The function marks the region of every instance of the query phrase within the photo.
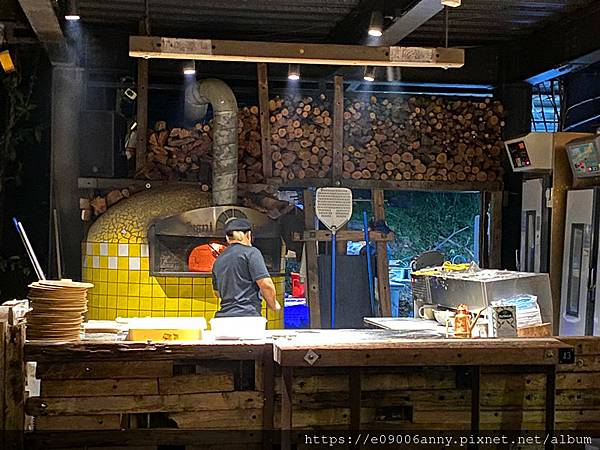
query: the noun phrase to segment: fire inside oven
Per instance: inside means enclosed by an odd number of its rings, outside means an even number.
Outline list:
[[[267,267],[272,274],[280,273],[283,269],[282,258],[283,247],[279,225],[261,213],[252,209],[239,207],[212,207],[193,210],[157,221],[149,228],[150,266],[151,276],[191,276],[211,273],[215,260],[226,247],[224,228],[226,221],[233,217],[249,219],[253,226],[253,245],[259,249],[264,256]]]

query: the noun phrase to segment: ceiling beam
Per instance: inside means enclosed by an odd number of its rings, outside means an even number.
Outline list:
[[[21,7],[38,39],[46,49],[51,62],[65,62],[67,53],[66,49],[65,38],[53,8],[51,0],[18,0]]]
[[[440,0],[419,0],[409,9],[400,16],[388,27],[384,31],[379,41],[380,45],[395,45],[403,39],[412,33],[444,9]]]
[[[551,25],[529,37],[516,41],[504,49],[502,61],[503,76],[507,82],[526,80],[533,84],[539,83],[565,74],[583,67],[600,61],[600,34],[597,27],[600,22],[600,5],[595,2],[591,6],[579,10],[569,15],[562,17],[560,22]]]
[[[20,5],[38,38],[42,43],[50,42],[54,43],[59,42],[65,38],[63,34],[54,11],[50,0],[19,0]]]
[[[345,45],[273,42],[237,41],[136,36],[130,36],[129,55],[139,58],[185,59],[220,61],[314,64],[325,65],[362,66],[429,67],[458,68],[464,66],[464,50],[460,49],[384,46],[372,47],[357,45]]]

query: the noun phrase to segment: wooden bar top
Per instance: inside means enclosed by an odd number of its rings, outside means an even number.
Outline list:
[[[408,339],[400,337],[401,333],[383,330],[320,330],[310,334],[297,335],[294,339],[277,339],[274,343],[274,357],[276,362],[283,366],[317,367],[348,366],[394,366],[491,365],[549,365],[558,364],[558,349],[568,349],[572,347],[555,338],[465,339]]]
[[[167,360],[204,359],[247,360],[256,359],[262,356],[266,341],[217,341],[211,340],[182,342],[150,342],[81,340],[77,342],[49,343],[38,341],[27,341],[25,345],[25,360],[30,361],[52,361],[69,360],[73,361],[132,360]]]
[[[140,360],[179,360],[202,359],[247,360],[257,359],[272,348],[275,362],[283,366],[382,366],[489,365],[558,364],[558,350],[573,347],[554,338],[469,339],[463,340],[455,339],[407,338],[407,333],[387,330],[352,330],[286,330],[268,331],[268,339],[252,341],[227,341],[211,340],[180,342],[145,342],[84,340],[77,342],[53,343],[29,341],[25,345],[25,359],[29,361],[49,362],[54,361],[117,361]]]

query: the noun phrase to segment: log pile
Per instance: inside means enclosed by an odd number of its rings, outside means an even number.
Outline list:
[[[332,118],[332,106],[325,93],[315,97],[302,97],[298,95],[272,99],[269,103],[271,128],[271,155],[273,162],[273,176],[285,181],[308,178],[322,178],[330,175],[332,160],[333,143]]]
[[[177,128],[168,129],[165,121],[158,121],[148,134],[146,162],[140,174],[144,178],[154,180],[171,180],[202,181],[208,172],[200,170],[205,166],[209,167],[211,162],[212,139],[209,125],[197,124],[191,129]]]
[[[238,182],[243,183],[256,184],[264,181],[262,161],[261,134],[260,130],[259,109],[257,106],[240,108],[239,115],[239,153],[238,176]]]
[[[412,97],[408,99],[402,96],[384,97],[371,96],[368,100],[345,99],[344,118],[344,147],[342,175],[344,179],[407,180],[417,180],[459,182],[464,181],[478,182],[493,181],[502,176],[501,159],[503,145],[501,135],[503,108],[501,104],[487,99],[483,101],[466,101],[432,97]]]
[[[142,178],[153,180],[191,181],[210,182],[212,162],[212,129],[211,124],[196,123],[191,129],[175,127],[169,130],[165,121],[158,121],[148,135],[146,162],[140,174]],[[241,108],[239,112],[239,137],[239,181],[243,183],[259,183],[263,181],[261,139],[257,106]]]

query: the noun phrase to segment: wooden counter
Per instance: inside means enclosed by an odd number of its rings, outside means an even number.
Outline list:
[[[488,339],[458,340],[404,339],[386,330],[309,330],[289,336],[290,332],[275,333],[275,339],[243,343],[230,341],[181,343],[89,342],[50,344],[27,342],[24,347],[25,360],[37,363],[36,376],[40,381],[40,395],[26,399],[25,412],[35,417],[35,432],[26,434],[29,443],[44,435],[44,448],[53,448],[45,433],[61,430],[83,430],[95,433],[87,437],[100,447],[126,446],[129,441],[120,429],[133,433],[144,431],[144,448],[155,449],[159,444],[188,445],[199,440],[192,432],[199,430],[222,430],[219,439],[233,439],[250,449],[270,445],[272,436],[260,430],[360,429],[429,432],[436,430],[470,431],[511,429],[546,430],[600,430],[597,381],[600,374],[600,338]],[[55,445],[64,448],[67,439],[76,448],[83,448],[83,433],[63,433]],[[575,362],[561,364],[574,351]],[[230,435],[223,430],[238,430],[243,436]],[[171,432],[166,443],[164,430]]]

